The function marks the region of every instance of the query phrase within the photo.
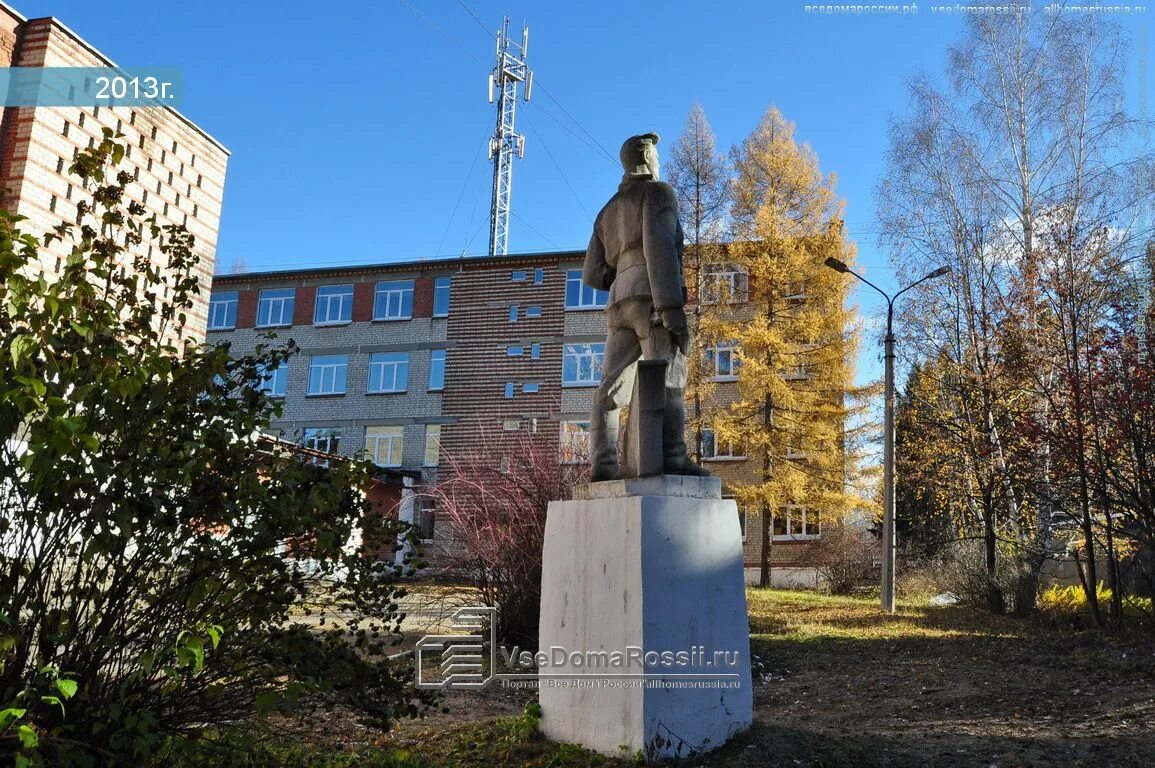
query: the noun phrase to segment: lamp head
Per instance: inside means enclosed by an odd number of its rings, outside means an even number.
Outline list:
[[[825,265],[841,273],[845,273],[849,272],[849,267],[842,261],[834,257],[829,257],[825,259]]]

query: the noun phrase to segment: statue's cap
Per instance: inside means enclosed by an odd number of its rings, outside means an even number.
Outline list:
[[[657,133],[647,133],[629,137],[623,144],[620,151],[620,159],[623,167],[627,172],[631,172],[640,165],[646,164],[644,153],[646,145],[655,145],[660,141]]]

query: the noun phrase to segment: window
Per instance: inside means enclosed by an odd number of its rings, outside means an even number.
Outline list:
[[[288,372],[288,362],[285,362],[273,369],[265,371],[260,387],[261,390],[275,397],[284,397],[286,393],[287,378]]]
[[[292,324],[294,307],[295,289],[291,288],[284,289],[269,289],[260,291],[257,318],[257,327],[287,326]]]
[[[210,299],[208,323],[208,330],[220,330],[231,329],[235,327],[238,301],[238,292],[234,291],[213,293]]]
[[[585,285],[582,281],[582,271],[578,269],[567,270],[566,277],[566,310],[600,309],[604,307],[608,299],[608,292],[595,289]]]
[[[514,323],[518,321],[518,317],[519,309],[517,305],[514,305],[509,308],[509,322]]]
[[[519,345],[509,345],[506,350],[507,356],[515,357],[524,355],[524,347]]]
[[[542,315],[542,308],[539,306],[531,306],[527,308],[525,314],[526,318],[540,318]]]
[[[376,464],[383,467],[398,467],[402,465],[404,434],[404,426],[366,427],[366,449],[370,455],[371,460]]]
[[[706,370],[714,381],[732,381],[737,379],[741,362],[736,342],[721,342],[712,347],[707,348],[705,352],[705,362]]]
[[[449,315],[450,305],[451,277],[437,277],[434,282],[433,311],[433,317],[446,317]]]
[[[732,264],[713,264],[704,266],[701,277],[701,288],[700,292],[703,304],[726,303],[743,303],[748,301],[748,274],[743,268]]]
[[[375,353],[370,356],[368,392],[375,393],[390,393],[405,392],[407,388],[409,361],[409,353]]]
[[[312,395],[344,394],[346,389],[346,381],[348,365],[348,355],[313,356],[310,361],[309,380],[307,394]]]
[[[503,422],[503,431],[518,431],[521,427],[521,419],[505,419]]]
[[[536,285],[540,285],[544,283],[544,269],[540,267],[534,269],[534,282]]]
[[[745,542],[747,538],[747,513],[745,507],[738,505],[738,516],[741,534],[743,542]],[[733,496],[723,496],[723,499],[729,499],[733,500]]]
[[[798,363],[798,364],[784,368],[779,369],[779,373],[785,381],[796,381],[807,380],[809,377],[808,366],[804,363]]]
[[[527,279],[527,272],[519,270],[520,271],[513,271],[511,274],[511,282],[525,282]]]
[[[532,343],[530,349],[530,357],[535,360],[540,359],[541,349],[540,343]]]
[[[388,281],[376,283],[373,320],[395,320],[410,319],[412,315],[413,296],[414,284],[412,280],[403,281]]]
[[[708,461],[742,460],[746,458],[744,447],[738,442],[718,438],[714,430],[708,427],[702,429],[702,451],[701,460]]]
[[[506,382],[504,386],[504,395],[505,399],[513,399],[515,392],[515,383],[511,382]]]
[[[563,357],[563,372],[562,383],[566,386],[593,386],[598,384],[601,380],[605,343],[589,344],[565,345]]]
[[[522,384],[522,392],[525,394],[532,394],[540,392],[540,382],[526,382]]]
[[[426,432],[423,466],[428,467],[435,467],[439,464],[441,433],[441,424],[427,425]]]
[[[821,522],[820,513],[816,510],[796,505],[788,505],[774,518],[773,535],[775,539],[813,539],[821,536]]]
[[[565,464],[583,463],[589,461],[590,445],[590,421],[571,421],[567,420],[560,422],[559,461]]]
[[[447,356],[446,350],[431,350],[431,356],[429,373],[428,390],[435,391],[443,390],[445,386],[446,360]]]
[[[337,454],[340,444],[341,430],[329,428],[306,428],[303,435],[303,446],[307,449],[328,454]],[[327,467],[329,463],[327,459],[321,459],[313,456],[312,463],[320,464]]]
[[[315,301],[314,324],[321,325],[347,323],[351,321],[353,297],[353,285],[337,285],[335,286],[321,286],[317,288]]]

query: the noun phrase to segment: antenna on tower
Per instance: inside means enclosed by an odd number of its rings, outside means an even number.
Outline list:
[[[510,204],[513,162],[515,154],[520,160],[524,155],[524,137],[515,131],[515,118],[519,84],[525,83],[524,99],[528,102],[532,94],[533,76],[526,63],[528,43],[528,27],[523,27],[520,45],[509,38],[509,20],[507,16],[497,36],[496,65],[488,80],[489,101],[497,105],[496,128],[489,145],[489,158],[494,165],[489,250],[489,256],[508,254]]]

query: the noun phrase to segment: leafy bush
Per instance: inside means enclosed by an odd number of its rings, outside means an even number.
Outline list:
[[[396,672],[380,656],[397,625],[400,591],[383,568],[350,544],[357,537],[396,537],[402,528],[364,500],[373,467],[364,461],[341,461],[328,468],[303,463],[294,452],[259,437],[279,407],[261,388],[266,372],[285,362],[294,348],[264,344],[251,356],[233,359],[226,347],[203,347],[187,330],[198,286],[193,238],[180,226],[162,225],[125,197],[132,175],[115,169],[125,150],[108,131],[98,146],[79,153],[71,169],[92,199],[78,202],[78,226],[62,225],[41,241],[20,229],[21,218],[0,210],[0,468],[0,756],[55,765],[146,764],[150,757],[195,749],[201,727],[328,696],[342,698],[379,723],[419,708],[407,666]],[[305,630],[311,618],[292,611],[308,595],[315,614],[341,611],[341,625]],[[285,541],[307,542],[312,565],[307,571],[282,554]],[[41,268],[58,260],[55,280]]]

